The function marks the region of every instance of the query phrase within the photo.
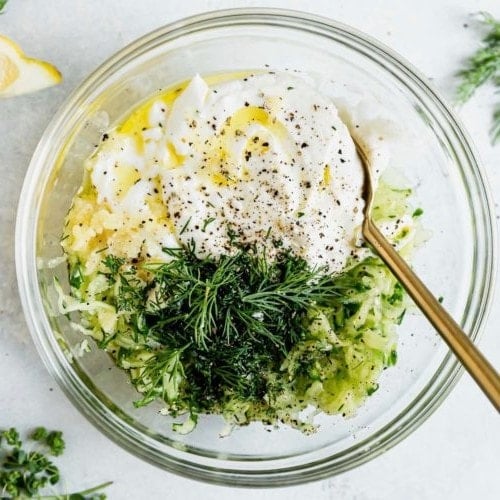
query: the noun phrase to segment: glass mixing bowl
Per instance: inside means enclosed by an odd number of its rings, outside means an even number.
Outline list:
[[[268,432],[259,422],[236,430],[229,436],[221,439],[222,419],[215,416],[202,416],[195,431],[183,436],[171,431],[170,418],[159,414],[160,404],[137,409],[131,404],[138,396],[125,375],[104,352],[96,348],[80,358],[77,354],[82,337],[72,329],[68,318],[58,314],[54,278],[68,291],[68,279],[60,245],[64,218],[83,175],[82,161],[93,151],[103,132],[148,96],[196,74],[226,73],[255,68],[292,69],[323,76],[358,91],[387,110],[403,130],[392,154],[392,163],[414,190],[417,205],[424,208],[422,222],[430,238],[415,252],[414,268],[436,295],[444,297],[445,305],[474,340],[483,322],[492,293],[495,247],[490,203],[483,177],[469,141],[456,118],[422,76],[387,47],[352,29],[327,19],[289,11],[254,9],[213,12],[174,23],[147,35],[119,52],[92,74],[70,97],[46,130],[28,170],[19,205],[16,240],[17,271],[22,302],[35,343],[49,370],[79,410],[109,437],[133,453],[163,468],[198,479],[235,485],[269,486],[299,483],[342,472],[382,453],[415,429],[437,407],[455,383],[461,371],[456,361],[417,310],[407,316],[400,329],[398,365],[384,372],[378,390],[353,418],[319,416],[320,431],[310,437],[285,427]]]

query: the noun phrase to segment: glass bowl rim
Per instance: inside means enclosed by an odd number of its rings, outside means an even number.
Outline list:
[[[255,24],[286,28],[318,34],[323,30],[356,44],[355,50],[365,49],[362,54],[374,53],[413,82],[424,95],[429,98],[453,136],[454,146],[461,148],[468,170],[464,170],[460,161],[457,165],[464,180],[472,181],[479,196],[476,200],[468,198],[469,209],[478,208],[485,240],[481,279],[476,276],[471,289],[482,283],[483,296],[472,320],[470,336],[475,341],[487,315],[493,295],[496,264],[496,236],[491,197],[470,139],[454,114],[421,73],[397,53],[378,41],[356,29],[328,18],[294,10],[257,7],[219,10],[203,13],[172,22],[141,37],[115,53],[88,76],[67,98],[48,125],[34,153],[26,175],[18,206],[15,241],[16,265],[20,296],[27,323],[39,353],[47,368],[71,401],[89,421],[108,437],[127,450],[151,463],[188,477],[209,482],[239,486],[283,486],[321,479],[350,469],[376,457],[399,442],[425,421],[440,404],[455,385],[464,370],[449,352],[434,377],[411,403],[401,425],[395,425],[397,418],[393,419],[380,430],[339,454],[348,456],[339,464],[332,461],[337,455],[298,466],[261,470],[245,470],[225,465],[207,466],[158,451],[149,438],[124,422],[97,398],[69,367],[68,362],[55,341],[46,317],[38,285],[36,263],[36,237],[40,202],[39,181],[44,176],[43,187],[53,169],[44,172],[43,156],[50,151],[50,141],[59,134],[60,126],[70,116],[73,123],[83,116],[84,110],[75,111],[79,102],[91,99],[92,94],[119,68],[127,65],[140,55],[161,44],[165,44],[196,31],[208,31],[215,28]],[[475,246],[474,258],[476,262],[478,252]]]

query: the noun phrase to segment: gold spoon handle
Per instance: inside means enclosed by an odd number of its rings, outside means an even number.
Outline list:
[[[408,293],[430,322],[439,333],[462,364],[493,404],[497,411],[500,412],[500,376],[488,361],[475,346],[467,335],[462,331],[460,327],[432,294],[378,229],[369,217],[364,220],[363,231],[364,238],[374,249]]]

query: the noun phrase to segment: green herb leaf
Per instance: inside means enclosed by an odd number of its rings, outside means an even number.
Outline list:
[[[18,431],[14,428],[10,428],[10,429],[2,431],[0,434],[0,444],[4,439],[7,444],[7,445],[15,447],[20,447],[21,445],[20,437]]]
[[[2,12],[6,5],[8,1],[9,0],[0,0],[0,14],[2,13],[4,12]]]
[[[102,261],[105,267],[107,267],[109,271],[112,276],[116,275],[123,264],[124,264],[125,260],[121,258],[116,257],[112,255],[108,255]]]
[[[496,20],[489,13],[480,13],[483,24],[490,28],[487,34],[482,41],[482,45],[468,60],[464,69],[459,72],[460,82],[456,91],[456,98],[458,103],[464,103],[470,99],[478,88],[487,82],[492,82],[500,91],[500,21]],[[493,114],[493,124],[490,131],[492,142],[495,143],[500,137],[500,107],[497,107]]]
[[[42,427],[37,427],[32,433],[30,437],[32,440],[39,441],[43,441],[47,438],[48,432],[46,428]]]
[[[60,431],[53,431],[49,432],[43,427],[38,427],[29,435],[29,439],[37,443],[36,449],[25,448],[17,429],[13,428],[0,432],[0,446],[2,450],[0,464],[0,489],[2,498],[8,499],[41,498],[46,499],[61,500],[70,498],[76,500],[101,500],[107,498],[101,493],[93,494],[112,483],[105,483],[94,488],[72,494],[52,495],[40,495],[39,491],[48,485],[56,485],[60,479],[59,469],[44,453],[40,448],[40,444],[54,455],[61,455],[64,449],[64,440]]]
[[[386,362],[387,366],[394,366],[397,362],[397,352],[396,350],[392,350],[390,353]]]
[[[205,219],[203,224],[202,231],[205,232],[207,227],[207,226],[216,220],[214,217],[210,217],[212,218],[207,218],[206,221]]]
[[[494,111],[493,118],[493,122],[492,126],[490,130],[490,134],[492,139],[493,144],[496,144],[500,139],[500,106],[497,106],[496,110]]]
[[[285,250],[272,262],[254,248],[244,248],[234,240],[235,251],[232,255],[198,258],[193,245],[182,248],[163,248],[164,252],[173,259],[168,263],[156,264],[148,263],[124,269],[113,265],[113,257],[109,257],[108,268],[113,268],[112,278],[118,285],[118,294],[108,299],[123,314],[129,314],[129,326],[133,329],[137,341],[142,338],[144,344],[151,343],[158,346],[142,359],[142,367],[133,378],[133,382],[144,397],[134,405],[143,406],[159,397],[174,407],[181,394],[190,393],[191,400],[180,405],[191,408],[191,416],[220,400],[227,391],[242,399],[259,400],[266,392],[266,379],[261,375],[272,366],[277,370],[291,347],[306,335],[309,308],[322,306],[339,294],[342,287],[321,269],[310,269],[304,260]],[[122,348],[118,357],[120,366],[137,366],[136,351]],[[146,282],[143,278],[145,271],[151,277]],[[140,329],[136,316],[141,315]],[[189,391],[182,390],[188,383]]]
[[[48,434],[46,438],[46,442],[50,449],[51,455],[58,456],[62,454],[65,448],[65,444],[64,440],[62,436],[62,432],[58,431],[53,431]]]
[[[71,267],[69,274],[69,280],[70,286],[74,288],[79,289],[84,280],[83,272],[80,263],[77,263]]]

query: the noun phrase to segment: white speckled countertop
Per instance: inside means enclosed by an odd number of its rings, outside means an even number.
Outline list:
[[[163,0],[10,0],[4,15],[0,15],[0,32],[15,39],[29,54],[55,63],[65,75],[64,83],[59,87],[35,94],[0,102],[0,252],[2,267],[0,288],[0,427],[15,425],[23,431],[40,424],[63,430],[67,438],[67,450],[60,463],[65,483],[70,488],[88,487],[107,480],[115,481],[108,491],[109,499],[233,499],[237,494],[240,499],[318,499],[355,500],[500,499],[500,419],[466,374],[446,401],[420,428],[398,445],[373,461],[347,473],[324,481],[292,488],[257,491],[207,485],[172,475],[141,461],[115,445],[96,430],[70,403],[46,371],[35,349],[25,323],[17,292],[14,261],[14,229],[17,202],[23,178],[33,151],[46,125],[57,108],[80,81],[110,55],[134,39],[159,26],[188,15],[221,8],[252,6],[286,7],[328,16],[358,28],[392,47],[432,79],[447,98],[452,95],[453,75],[463,60],[476,46],[481,34],[468,17],[470,13],[485,10],[500,18],[500,0],[422,0],[415,2],[396,0],[186,0],[182,2]],[[473,138],[490,181],[498,220],[500,197],[500,145],[492,149],[487,135],[494,96],[493,88],[485,88],[460,111],[464,124]],[[500,296],[498,292],[479,345],[495,366],[500,366]]]

